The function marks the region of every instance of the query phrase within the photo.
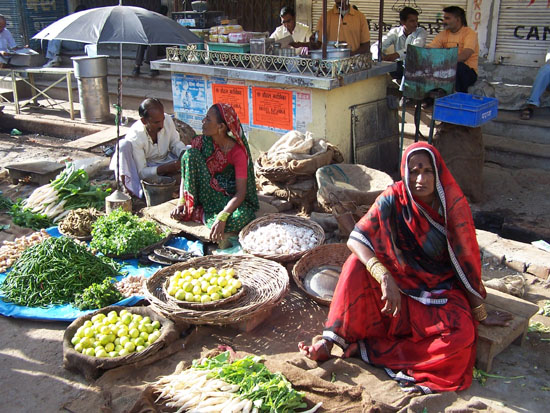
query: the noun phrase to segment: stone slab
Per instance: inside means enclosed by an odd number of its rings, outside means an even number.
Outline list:
[[[83,150],[87,150],[105,144],[114,140],[117,138],[117,133],[116,126],[113,126],[104,130],[88,135],[76,140],[66,143],[65,146],[66,146]],[[125,127],[120,127],[119,133],[120,139],[123,139],[129,128]]]

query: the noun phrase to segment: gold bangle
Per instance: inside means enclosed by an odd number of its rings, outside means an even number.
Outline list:
[[[480,305],[471,309],[473,315],[476,320],[480,322],[484,320],[488,317],[488,313],[487,312],[484,303]]]
[[[388,271],[386,267],[381,263],[380,263],[377,259],[375,263],[370,265],[370,269],[368,266],[367,270],[375,280],[379,283],[381,283],[382,279],[382,278]],[[366,264],[370,264],[370,261]]]
[[[230,215],[230,213],[222,211],[217,216],[217,220],[222,222],[226,222]]]
[[[377,263],[379,263],[378,257],[374,256],[367,261],[366,266],[367,271],[372,272],[372,267]]]

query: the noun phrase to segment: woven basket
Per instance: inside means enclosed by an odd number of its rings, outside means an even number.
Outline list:
[[[321,226],[312,220],[288,214],[270,214],[257,218],[245,226],[239,233],[239,240],[244,252],[260,257],[276,261],[281,263],[285,263],[295,261],[304,255],[308,251],[306,250],[289,254],[269,254],[261,253],[245,248],[244,240],[249,233],[260,227],[273,223],[293,225],[299,227],[305,227],[312,230],[317,239],[317,243],[313,248],[323,244],[325,239],[325,233]]]
[[[278,263],[249,255],[216,255],[196,258],[184,263],[179,263],[157,271],[153,276],[146,280],[144,297],[151,303],[151,307],[156,311],[172,319],[198,325],[223,325],[239,323],[242,321],[254,318],[258,313],[268,310],[278,304],[285,296],[289,287],[289,280],[287,270]],[[222,307],[210,310],[199,310],[181,307],[176,303],[167,299],[163,286],[167,279],[177,270],[181,271],[191,267],[224,267],[233,267],[242,282],[247,288],[247,292],[238,299],[227,304]]]
[[[256,176],[262,176],[273,182],[288,182],[288,181],[296,178],[296,176],[289,168],[280,166],[268,166],[263,164],[267,161],[266,153],[263,153],[256,161],[254,167],[255,172]]]
[[[67,369],[80,372],[89,378],[96,378],[106,370],[144,360],[148,358],[167,346],[178,338],[180,333],[179,329],[172,321],[153,311],[148,307],[136,307],[108,306],[78,318],[70,324],[64,332],[63,345],[64,367]],[[161,324],[161,335],[158,340],[153,343],[140,352],[131,353],[125,356],[109,358],[100,358],[88,356],[77,352],[71,343],[71,340],[79,327],[83,325],[85,321],[90,320],[95,315],[101,313],[106,315],[111,311],[115,311],[120,312],[123,308],[134,314],[139,314],[143,316],[149,316],[153,321],[158,320]]]
[[[293,279],[299,288],[309,297],[320,304],[330,306],[331,300],[323,298],[313,294],[307,290],[303,284],[303,280],[310,270],[325,265],[332,265],[342,267],[344,263],[351,254],[351,252],[345,243],[341,243],[337,244],[325,244],[315,248],[306,253],[294,266],[292,270],[292,275]]]
[[[242,286],[234,295],[219,300],[206,303],[192,302],[181,300],[179,300],[174,297],[169,295],[167,291],[170,276],[176,271],[171,266],[158,271],[165,271],[170,274],[166,278],[166,280],[163,284],[163,291],[167,300],[167,301],[171,301],[183,308],[193,309],[198,310],[208,310],[212,309],[221,308],[228,304],[241,298],[245,294],[247,293],[248,288],[244,283]]]

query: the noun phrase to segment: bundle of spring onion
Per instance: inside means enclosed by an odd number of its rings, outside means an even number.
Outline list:
[[[153,385],[155,393],[160,393],[156,402],[162,401],[167,407],[176,408],[178,412],[216,412],[227,413],[238,412],[255,413],[266,412],[289,413],[308,407],[303,400],[303,393],[297,392],[283,375],[279,373],[271,373],[261,361],[259,357],[248,356],[231,362],[229,358],[229,350],[213,358],[204,359],[200,362],[194,361],[192,367],[179,373],[163,377]],[[321,403],[302,413],[313,413],[320,407]]]
[[[43,214],[55,222],[67,215],[69,210],[80,208],[84,208],[93,207],[99,209],[104,208],[105,198],[110,194],[111,188],[105,190],[101,187],[97,187],[90,184],[88,175],[85,170],[76,168],[73,163],[68,162],[64,170],[49,184],[44,185],[36,189],[23,203],[23,207],[30,210],[34,213]]]

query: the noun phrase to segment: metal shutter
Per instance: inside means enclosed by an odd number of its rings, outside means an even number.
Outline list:
[[[0,7],[0,14],[4,15],[6,19],[7,23],[7,28],[13,36],[15,41],[18,46],[24,46],[25,44],[23,24],[21,19],[22,13],[20,12],[19,3],[21,3],[17,0],[2,0]]]
[[[544,61],[546,51],[550,46],[550,9],[547,0],[534,0],[533,4],[529,4],[531,0],[501,0],[497,31],[495,61],[503,64],[540,67]]]
[[[412,7],[419,11],[419,24],[428,31],[428,43],[443,28],[442,24],[443,8],[452,5],[461,7],[467,11],[467,0],[460,0],[445,2],[438,0],[394,0],[392,1],[385,1],[384,10],[384,34],[393,27],[399,25],[399,11],[406,6]],[[375,0],[350,0],[351,5],[355,5],[367,18],[369,25],[372,43],[378,40],[378,36],[379,2]],[[315,29],[322,12],[322,0],[312,0],[312,15],[313,29]],[[334,1],[328,0],[328,10],[334,6]]]

